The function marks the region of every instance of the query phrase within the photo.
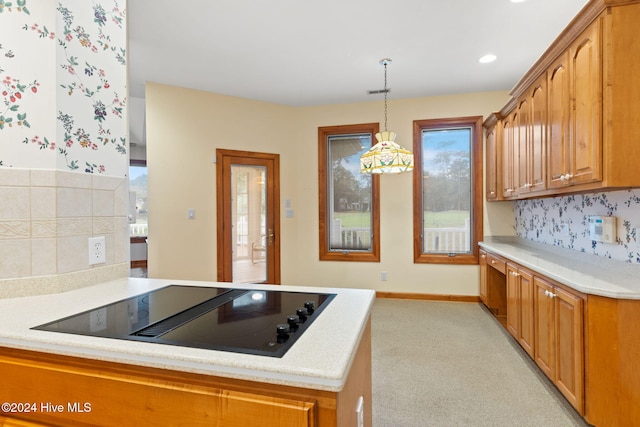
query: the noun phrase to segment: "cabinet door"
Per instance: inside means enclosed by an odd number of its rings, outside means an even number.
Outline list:
[[[504,198],[510,198],[515,195],[514,170],[514,160],[516,151],[514,149],[514,131],[513,120],[514,114],[510,114],[507,118],[504,119],[503,126],[502,164],[502,192]]]
[[[520,331],[520,311],[519,306],[520,292],[518,268],[514,265],[508,262],[507,265],[506,284],[507,288],[506,292],[507,296],[507,320],[506,326],[508,331],[514,338],[519,339]]]
[[[555,360],[555,324],[554,299],[550,296],[553,292],[553,286],[548,282],[540,277],[534,276],[533,280],[534,296],[534,306],[535,338],[534,357],[535,361],[542,371],[554,382],[556,377]]]
[[[529,100],[526,96],[520,100],[518,108],[517,123],[514,120],[514,136],[517,152],[514,162],[516,166],[514,169],[514,175],[516,178],[516,187],[519,194],[523,194],[528,192],[530,187],[529,172],[531,168],[529,164],[531,158],[530,147],[530,131],[531,127],[530,110],[530,105]]]
[[[486,251],[480,249],[480,260],[479,264],[480,268],[480,298],[483,303],[487,306],[487,264],[486,260],[487,256]]]
[[[533,277],[531,273],[525,270],[521,269],[519,271],[520,297],[519,301],[520,311],[520,333],[518,338],[521,345],[528,354],[532,357],[534,356],[534,345],[535,339],[534,334],[535,330],[534,319],[534,299]]]
[[[498,196],[499,187],[498,184],[498,133],[500,124],[499,123],[487,129],[486,134],[486,173],[485,171],[486,179],[486,200],[497,200],[502,198]]]
[[[566,177],[570,170],[569,144],[570,140],[570,103],[568,65],[569,61],[568,52],[559,57],[557,61],[548,71],[548,103],[547,116],[548,120],[547,181],[548,187],[553,188],[567,186],[569,182]]]
[[[602,67],[601,44],[602,22],[599,18],[583,32],[569,49],[570,59],[570,93],[573,104],[573,110],[571,120],[571,155],[573,162],[570,180],[572,184],[584,183],[602,180]]]
[[[556,383],[557,387],[576,409],[582,414],[584,405],[584,349],[583,300],[576,296],[560,288],[555,288],[554,292],[556,308],[555,312],[556,336],[556,352],[557,356]]]
[[[531,94],[530,101],[531,105],[530,109],[531,113],[530,120],[531,129],[530,136],[530,151],[531,159],[529,162],[530,168],[529,177],[530,191],[540,191],[546,189],[546,156],[547,134],[546,128],[547,124],[547,90],[546,73],[534,85]]]

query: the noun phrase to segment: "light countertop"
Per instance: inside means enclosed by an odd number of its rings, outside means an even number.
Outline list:
[[[123,279],[56,294],[0,299],[0,346],[159,368],[330,391],[340,391],[345,384],[355,353],[368,320],[375,297],[374,290],[285,286],[275,286],[276,290],[287,291],[333,293],[338,294],[282,358],[270,357],[142,342],[33,330],[29,328],[172,284],[251,289],[274,289],[273,285],[243,285],[224,283],[135,278]]]
[[[521,265],[580,292],[588,294],[620,299],[640,299],[640,265],[613,260],[594,255],[534,242],[514,237],[497,236],[495,237],[485,237],[480,246],[491,252],[505,257]]]

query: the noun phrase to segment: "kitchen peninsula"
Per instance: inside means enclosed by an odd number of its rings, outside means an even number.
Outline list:
[[[229,288],[229,283],[218,283],[128,278],[57,294],[0,299],[0,320],[3,326],[0,336],[0,376],[3,381],[0,399],[9,404],[0,415],[0,424],[14,420],[22,425],[124,425],[131,424],[248,425],[329,426],[358,425],[359,418],[365,426],[371,426],[371,356],[370,313],[376,292],[367,290],[277,286],[277,291],[333,293],[337,295],[281,358],[134,341],[34,330],[35,326],[171,285]],[[242,285],[242,289],[275,290],[273,285]]]

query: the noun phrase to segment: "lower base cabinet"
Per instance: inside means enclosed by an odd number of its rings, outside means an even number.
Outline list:
[[[507,295],[507,329],[529,355],[534,357],[534,345],[535,341],[534,332],[534,302],[533,279],[533,273],[510,262],[507,263],[506,289]]]
[[[13,402],[16,406],[4,406],[0,416],[0,426],[195,426],[238,427],[242,426],[303,427],[319,426],[336,427],[358,425],[357,405],[363,399],[363,426],[372,426],[371,401],[371,343],[369,322],[358,348],[344,388],[338,392],[311,389],[198,374],[0,347],[0,395],[4,402]]]
[[[561,392],[580,414],[584,415],[584,384],[585,379],[584,356],[584,321],[583,298],[541,277],[533,276],[535,314],[535,335],[534,360],[540,368],[554,383]]]
[[[504,321],[497,314],[495,309],[488,304],[488,298],[481,299],[507,330],[536,363],[544,374],[554,383],[559,390],[581,415],[585,416],[585,302],[586,296],[557,283],[508,259],[500,258],[505,263],[504,274],[495,274],[496,269],[489,267],[489,262],[481,263],[481,274],[482,286],[484,290],[506,288],[506,306],[499,314],[504,315]],[[494,259],[497,255],[485,252],[485,260]]]

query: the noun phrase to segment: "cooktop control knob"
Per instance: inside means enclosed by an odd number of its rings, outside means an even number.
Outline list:
[[[291,315],[287,317],[287,321],[290,328],[291,332],[295,332],[298,328],[298,324],[300,320],[298,315]]]
[[[283,324],[277,324],[276,329],[276,330],[278,337],[284,336],[288,336],[289,332],[290,332],[290,328],[289,324]]]
[[[314,301],[307,301],[304,303],[304,307],[307,309],[308,313],[309,314],[313,314],[315,308],[315,304]]]
[[[299,308],[296,310],[296,314],[297,314],[299,318],[301,323],[305,321],[306,321],[308,313],[306,308]]]

